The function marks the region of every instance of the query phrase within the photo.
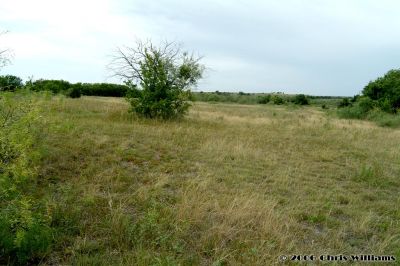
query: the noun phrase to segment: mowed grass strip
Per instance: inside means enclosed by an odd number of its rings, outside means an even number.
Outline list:
[[[84,97],[80,99],[54,98],[48,107],[48,115],[52,122],[46,142],[47,154],[42,163],[41,177],[48,179],[50,184],[46,191],[53,216],[53,224],[57,229],[56,244],[46,263],[89,265],[147,265],[151,264],[172,265],[211,264],[220,265],[229,264],[269,265],[277,262],[280,254],[388,254],[400,257],[400,196],[400,131],[378,127],[370,123],[337,119],[313,107],[293,108],[272,106],[195,103],[188,116],[180,121],[155,121],[136,118],[127,112],[128,106],[124,99],[95,97]]]

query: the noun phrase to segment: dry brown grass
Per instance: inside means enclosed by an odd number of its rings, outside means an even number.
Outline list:
[[[108,264],[219,265],[269,265],[277,262],[280,254],[354,254],[363,253],[400,255],[399,197],[400,147],[399,131],[377,127],[370,123],[339,120],[311,107],[293,109],[270,106],[196,103],[186,119],[168,122],[141,120],[127,113],[127,105],[123,100],[112,98],[84,97],[78,100],[54,100],[50,107],[53,127],[48,139],[49,154],[44,164],[43,176],[52,177],[58,180],[52,189],[54,207],[68,223],[60,226],[68,228],[48,262],[88,265]]]

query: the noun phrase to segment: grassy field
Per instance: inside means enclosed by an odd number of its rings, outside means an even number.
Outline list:
[[[47,103],[47,117],[49,124],[43,146],[44,157],[39,168],[43,184],[42,196],[46,198],[56,232],[53,250],[42,263],[48,264],[101,265],[270,265],[277,262],[280,254],[374,254],[396,255],[400,260],[400,131],[381,127],[362,121],[340,120],[316,107],[298,107],[195,103],[188,116],[181,121],[166,122],[137,119],[127,112],[128,106],[124,99],[93,97],[84,97],[80,99],[55,98]]]

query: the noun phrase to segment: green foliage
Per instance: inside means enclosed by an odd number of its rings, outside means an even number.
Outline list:
[[[129,87],[125,85],[106,83],[77,83],[73,84],[63,80],[45,80],[41,79],[33,82],[28,82],[27,86],[32,90],[37,91],[50,91],[56,94],[63,93],[72,98],[79,98],[79,95],[94,96],[117,97],[125,97],[126,93]]]
[[[167,119],[179,117],[185,114],[190,106],[189,102],[191,95],[190,87],[196,85],[198,80],[202,77],[203,70],[203,66],[198,63],[198,59],[195,59],[186,53],[179,55],[179,49],[166,52],[167,46],[163,49],[154,47],[152,43],[138,48],[140,51],[135,54],[139,57],[138,61],[132,63],[134,71],[137,70],[139,92],[135,87],[130,86],[131,93],[127,94],[127,100],[131,105],[132,111],[142,116],[149,118],[158,118]],[[128,84],[134,84],[134,79],[128,79]],[[177,61],[175,57],[180,55],[180,60]]]
[[[258,100],[258,96],[255,95],[257,94],[243,94],[228,92],[221,92],[217,91],[215,92],[208,92],[192,93],[194,101],[213,102],[237,103],[242,104],[256,104]]]
[[[303,94],[299,94],[295,96],[293,100],[294,103],[300,105],[309,105],[309,101],[307,97]]]
[[[347,107],[352,105],[352,104],[348,98],[344,98],[339,102],[338,107],[338,108],[342,108]]]
[[[397,110],[400,106],[400,69],[396,70],[391,70],[382,77],[370,82],[362,91],[362,96],[358,95],[355,96],[350,100],[346,98],[337,106],[343,110],[338,110],[339,116],[343,118],[360,119],[367,119],[375,122],[379,125],[383,126],[398,127],[400,119],[396,114]],[[382,114],[387,112],[387,115]]]
[[[82,95],[91,96],[117,97],[125,97],[128,89],[128,86],[124,85],[108,83],[76,83],[78,84],[74,84],[74,86],[79,86],[79,87],[81,91]]]
[[[374,81],[372,81],[364,88],[362,92],[364,96],[368,97],[373,100],[377,101],[382,110],[388,112],[396,112],[396,109],[400,108],[400,69],[394,69],[396,70],[391,70],[386,73],[383,77],[380,77]]]
[[[39,155],[35,148],[38,142],[40,118],[39,111],[34,97],[24,92],[16,93],[0,93],[0,100],[0,263],[11,262],[20,264],[39,259],[45,255],[51,243],[51,230],[48,225],[49,218],[44,210],[43,203],[31,196],[34,190],[36,173],[35,163],[39,159]]]
[[[274,94],[254,93],[250,93],[242,94],[230,92],[204,92],[194,92],[194,101],[209,102],[222,102],[227,103],[250,104],[266,104],[272,101],[275,95],[277,95],[283,99],[285,103],[293,102],[295,97],[290,95],[283,94]],[[339,97],[327,96],[306,96],[307,100],[310,105],[322,106],[323,105],[328,108],[332,107],[337,107],[338,103],[343,99]]]
[[[350,99],[351,104],[352,103],[355,103],[361,96],[360,95],[356,95],[354,96]]]
[[[276,94],[272,96],[272,102],[277,105],[281,105],[285,103],[285,99],[281,96]]]
[[[359,108],[362,113],[367,113],[371,110],[376,106],[376,102],[367,97],[360,97],[358,101],[357,102]]]
[[[339,117],[349,119],[364,119],[375,122],[379,126],[396,128],[400,127],[400,115],[391,113],[383,110],[378,101],[374,101],[367,97],[359,97],[357,101],[353,105],[338,109],[338,113]]]
[[[400,126],[400,115],[396,114],[388,113],[381,110],[382,109],[375,108],[368,113],[367,119],[374,122],[378,125],[384,127],[399,128]]]
[[[262,104],[266,104],[270,102],[271,98],[271,96],[270,95],[267,95],[263,96],[259,96],[257,99],[257,103]]]
[[[23,86],[23,82],[22,79],[16,76],[10,75],[6,75],[4,76],[0,76],[0,91],[13,91]]]
[[[71,88],[72,84],[67,81],[61,80],[48,80],[40,79],[33,82],[30,89],[34,91],[50,91],[56,94],[60,93],[65,92]]]
[[[344,118],[357,119],[362,119],[366,118],[369,112],[376,107],[376,102],[367,97],[359,97],[357,102],[353,103],[355,104],[350,103],[347,98],[343,99],[347,99],[346,104],[347,102],[347,106],[344,102],[341,106],[342,106],[339,110],[339,112],[340,116]]]
[[[142,91],[138,89],[137,85],[135,84],[131,81],[126,81],[125,84],[127,87],[126,95],[125,95],[128,99],[139,98],[142,96]]]
[[[72,98],[80,98],[81,96],[81,89],[77,86],[72,86],[71,88],[66,91],[66,96]]]
[[[363,119],[367,117],[368,113],[368,108],[359,105],[361,104],[357,103],[354,105],[348,106],[338,109],[338,113],[339,117],[349,119]]]

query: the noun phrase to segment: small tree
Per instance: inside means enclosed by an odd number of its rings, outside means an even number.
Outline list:
[[[154,46],[150,41],[144,42],[138,41],[135,47],[126,47],[123,49],[119,48],[117,52],[109,66],[115,76],[122,78],[131,90],[127,94],[127,98],[131,105],[134,112],[149,118],[161,118],[166,119],[178,117],[184,115],[187,111],[190,105],[188,102],[191,93],[190,89],[197,84],[198,81],[202,76],[204,68],[199,62],[200,58],[186,52],[182,52],[179,45],[172,43],[164,43],[158,47]]]
[[[12,54],[10,49],[0,48],[0,70],[5,66],[11,63]],[[8,32],[0,32],[0,36],[6,33]]]

